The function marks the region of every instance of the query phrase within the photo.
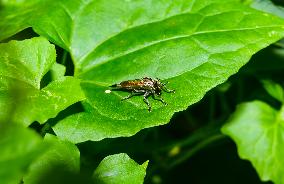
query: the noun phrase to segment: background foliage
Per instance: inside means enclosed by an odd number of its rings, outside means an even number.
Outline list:
[[[84,0],[68,1],[62,0],[24,1],[1,1],[0,8],[0,87],[0,122],[1,140],[0,183],[16,183],[21,181],[25,183],[143,183],[144,179],[146,183],[170,183],[187,181],[193,183],[261,183],[261,181],[272,181],[280,184],[284,183],[283,150],[284,138],[283,121],[283,43],[280,39],[284,36],[284,15],[282,7],[269,1],[207,0],[152,1],[148,0],[127,1],[121,0],[102,1]],[[154,111],[149,113],[140,96],[122,102],[121,99],[128,94],[122,91],[104,92],[113,84],[125,80],[140,78],[145,76],[159,78],[169,82],[168,87],[176,90],[175,94],[162,94],[169,106],[164,106],[150,98]],[[237,157],[235,145],[226,135],[236,143],[240,157],[251,162],[243,161]]]

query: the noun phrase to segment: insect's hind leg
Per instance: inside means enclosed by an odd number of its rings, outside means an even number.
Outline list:
[[[151,93],[152,92],[146,91],[143,96],[143,101],[147,104],[148,108],[148,111],[151,112],[152,110],[151,104],[150,104],[148,99],[147,99]]]
[[[136,93],[131,92],[129,95],[121,99],[122,101],[125,100],[126,100],[136,95],[134,94]]]
[[[127,96],[121,99],[122,100],[126,100],[134,96],[138,95],[142,95],[142,93],[146,92],[143,90],[133,90],[135,91],[131,91],[131,93]]]

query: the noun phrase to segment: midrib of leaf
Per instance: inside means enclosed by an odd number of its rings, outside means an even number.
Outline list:
[[[53,24],[51,25],[54,27],[54,31],[65,46],[62,46],[65,48],[70,51],[72,50],[74,34],[74,26],[76,23],[77,19],[87,6],[94,2],[90,0],[81,0],[79,1],[80,5],[78,10],[72,14],[64,5],[63,2],[59,1],[58,4],[66,13],[70,18],[70,24],[71,28],[69,31],[70,35],[69,40],[69,42],[63,38],[56,28],[57,26]],[[33,20],[34,18],[36,22],[36,19],[43,13],[45,8],[48,3],[43,3],[44,6],[41,6],[40,1],[38,2],[32,3],[27,5],[23,8],[16,12],[21,12],[13,16],[17,16],[25,14],[32,14],[32,16],[27,19],[28,24],[29,25],[24,27],[26,27],[33,26],[31,21],[29,19]],[[147,22],[147,24],[156,22],[168,18],[185,13],[188,13],[193,10],[196,0],[193,0],[189,2],[180,2],[183,6],[178,10],[168,15],[166,14],[162,16],[159,16],[152,21]],[[128,25],[125,29],[121,30],[118,30],[117,34],[112,35],[99,43],[96,45],[98,46],[100,45],[122,31],[122,32],[132,27],[135,27],[141,25],[145,25],[144,22],[140,22],[142,23],[135,24],[135,23]],[[204,4],[203,4],[195,10],[193,11],[199,11],[213,4],[226,4],[222,2],[215,2],[209,1]],[[88,52],[85,56],[78,58],[80,59],[74,63],[79,63],[87,57],[91,52]],[[166,11],[171,11],[171,5],[175,4],[173,2],[169,2],[168,9],[170,9]],[[54,41],[56,43],[58,42],[53,38],[49,36],[48,36],[50,40]],[[73,52],[72,54],[71,52],[72,58],[76,58],[76,57]],[[37,11],[37,9],[40,9],[40,11]],[[237,1],[233,1],[231,2],[235,2]],[[35,12],[37,12],[39,12],[35,14]]]
[[[65,44],[68,49],[68,51],[71,51],[72,41],[72,36],[74,28],[74,23],[75,19],[74,17],[76,16],[72,16],[72,15],[60,0],[59,3],[59,4],[69,17],[71,19],[70,26],[71,26],[70,33],[69,43],[71,44],[67,45],[66,42],[64,42],[64,40],[61,35],[59,35],[61,39]],[[80,12],[81,11],[81,7],[78,11]],[[57,30],[56,31],[57,35],[59,34]],[[56,29],[56,26],[55,27]]]
[[[84,64],[84,60],[85,60],[93,53],[95,53],[98,48],[108,41],[115,37],[124,33],[124,32],[139,28],[147,25],[165,22],[166,21],[177,16],[186,15],[196,15],[189,12],[187,13],[185,13],[177,14],[157,20],[153,21],[150,21],[146,23],[133,26],[130,26],[114,34],[109,36],[105,39],[98,43],[96,47],[91,51],[80,59],[77,63],[81,64],[80,65]],[[142,49],[162,42],[184,37],[188,37],[190,35],[179,35],[181,36],[176,36],[171,38],[163,39],[155,41],[149,42],[149,44],[144,45],[146,46],[139,47],[136,49],[131,50],[128,52],[123,53],[111,58],[108,60],[102,62],[98,62],[97,59],[95,63],[99,63],[96,65],[99,65],[105,63],[109,61],[117,58],[121,56],[129,54]],[[196,30],[198,27],[198,25],[203,22],[204,16],[197,25]],[[85,72],[83,72],[79,74],[83,74]],[[195,31],[195,28],[193,28],[194,29]]]
[[[111,84],[99,81],[89,80],[82,79],[81,82],[88,83],[103,87],[106,87],[110,85]]]
[[[165,42],[179,39],[188,38],[192,36],[201,35],[201,34],[218,33],[226,32],[239,31],[251,30],[267,28],[281,27],[276,25],[274,26],[267,26],[251,28],[234,29],[228,30],[223,30],[207,31],[197,32],[193,34],[189,35],[182,35],[169,38],[151,42],[148,44],[144,46],[140,47],[134,50],[128,50],[128,52],[122,53],[101,62],[94,62],[95,65],[91,66],[93,67],[88,67],[79,74],[79,76],[84,74],[90,71],[99,66],[111,61],[119,58],[126,55],[133,53],[138,52],[141,50],[151,46]],[[211,53],[209,54],[213,54],[215,53]]]
[[[101,65],[129,54],[134,53],[147,48],[151,46],[159,44],[165,42],[179,39],[188,38],[197,35],[213,33],[217,33],[237,31],[243,31],[261,29],[265,28],[269,28],[282,27],[278,25],[265,26],[247,27],[232,29],[225,29],[215,30],[201,31],[195,32],[203,21],[206,18],[227,13],[240,12],[240,8],[237,9],[208,15],[202,15],[198,13],[193,14],[189,12],[177,14],[164,18],[164,19],[146,23],[147,24],[142,24],[127,28],[115,34],[110,36],[99,44],[91,51],[77,62],[78,68],[83,71],[74,74],[79,76],[84,74]],[[139,28],[140,27],[154,23],[160,23],[168,21],[168,20],[177,16],[181,16],[183,15],[201,15],[202,17],[196,25],[192,29],[188,29],[188,32],[191,32],[192,34],[179,35],[171,37],[164,39],[159,39],[148,42],[149,43],[142,42],[136,45],[136,48],[127,49],[118,54],[113,57],[108,58],[104,60],[107,55],[96,55],[96,50],[108,41],[117,36],[124,33],[124,32]],[[247,16],[255,13],[251,12],[243,15],[243,17],[239,19],[239,22],[234,26],[236,26]],[[93,54],[95,55],[91,58],[92,62],[87,58]],[[84,63],[88,63],[83,67]],[[214,3],[217,4],[222,4],[220,3]],[[207,49],[202,48],[205,50]]]
[[[213,54],[211,55],[210,55],[207,61],[207,62],[201,64],[189,71],[186,71],[170,78],[167,80],[182,76],[183,74],[187,75],[188,74],[195,75],[204,78],[212,79],[214,78],[209,75],[203,75],[200,73],[200,69],[204,66],[210,64],[223,67],[226,67],[227,72],[229,71],[227,70],[232,70],[233,73],[237,72],[237,71],[234,66],[231,67],[225,64],[226,65],[222,65],[219,63],[213,63],[212,60],[210,62],[210,57],[215,55]],[[102,116],[109,119],[120,120],[129,120],[131,119],[136,122],[141,122],[143,123],[143,119],[142,122],[140,118],[139,116],[135,116],[129,115],[126,119],[124,118],[118,118],[108,115],[110,114],[105,114],[101,111],[99,107],[95,107],[97,106],[91,102],[93,108]],[[106,86],[111,85],[97,81],[86,80],[85,78],[84,82],[89,83],[96,85],[105,87]],[[216,86],[220,83],[225,81],[228,78],[222,78],[222,79],[214,77],[215,78],[220,82],[217,83],[213,86],[208,86],[206,91]],[[180,105],[176,107],[175,112],[181,111],[182,110],[188,106],[188,104],[184,105]],[[174,112],[169,112],[167,116],[163,117],[165,118],[165,124],[170,118]],[[128,103],[132,104],[136,106],[140,106],[139,105],[134,103],[131,101],[126,101],[123,103]],[[258,40],[256,40],[256,41],[249,44],[252,44],[261,43],[262,39]],[[117,92],[113,92],[113,94],[122,98],[123,96],[118,94]],[[244,49],[244,47],[243,47],[236,50],[229,52],[238,52],[242,49]],[[190,104],[195,103],[193,102],[198,101],[198,97],[196,100],[191,102]],[[204,94],[199,94],[201,99]],[[156,109],[161,109],[164,107],[159,107]],[[190,83],[190,79],[186,79],[189,81]],[[249,49],[252,53],[254,52]],[[217,54],[219,53],[214,53]]]
[[[201,71],[202,73],[202,67],[205,66],[210,65],[214,65],[222,67],[226,67],[226,71],[230,73],[234,73],[238,71],[237,70],[234,66],[235,65],[223,65],[219,63],[211,62],[215,60],[210,58],[215,56],[213,55],[215,54],[219,55],[218,54],[220,53],[215,53],[210,55],[207,61],[207,62],[201,64],[192,69],[192,70],[184,72],[176,76],[167,79],[172,79],[176,77],[182,77],[180,76],[184,74],[187,75],[193,75],[200,76],[203,78],[214,79],[209,75],[202,75],[204,74],[199,72]],[[249,45],[252,44],[262,43],[262,38],[259,39],[254,41],[249,44],[246,45],[246,47],[240,47],[240,48],[233,51],[229,51],[229,53],[240,52],[242,52],[242,49],[248,50],[251,54],[252,53],[256,52],[254,50],[249,48]],[[99,107],[96,107],[96,104],[91,103],[95,110],[96,108],[97,113],[104,117],[109,119],[120,120],[125,120],[125,118],[110,116],[109,114],[106,114],[102,111],[101,111]],[[227,78],[223,76],[214,76],[214,77],[218,82],[212,86],[207,86],[205,91],[206,91],[217,85],[222,82],[224,82]],[[130,115],[126,118],[129,120],[132,119],[133,121],[138,122],[140,121],[139,116],[134,116]],[[179,105],[175,107],[175,112],[182,110],[188,106],[188,104],[184,105]],[[165,118],[163,121],[165,124],[171,116],[172,116],[173,112],[168,112],[168,115],[163,118]],[[191,104],[199,100],[204,94],[199,94],[199,97],[189,103]],[[84,81],[88,83],[96,84],[102,82],[98,82],[90,81],[85,79]],[[133,103],[130,101],[125,101],[125,103]],[[117,94],[114,95],[122,97],[121,96]],[[159,109],[164,107],[160,107],[156,109]],[[188,82],[190,82],[190,79],[188,79]],[[143,123],[143,120],[140,122]],[[102,86],[106,86],[108,85],[104,85]]]
[[[144,26],[148,25],[153,24],[164,22],[170,19],[178,16],[187,15],[199,15],[203,17],[201,18],[199,23],[197,23],[196,27],[193,28],[192,31],[193,32],[198,29],[199,25],[201,24],[205,17],[207,17],[224,14],[229,12],[230,13],[234,11],[239,11],[239,9],[227,11],[224,12],[207,15],[203,15],[199,13],[195,13],[191,12],[193,5],[194,4],[196,0],[192,1],[192,5],[189,9],[185,11],[177,12],[175,14],[168,16],[162,17],[158,19],[152,21],[150,20],[146,23],[135,24],[131,26],[129,26],[123,29],[116,33],[109,36],[103,40],[99,42],[93,50],[88,53],[84,56],[83,56],[74,64],[78,63],[81,65],[83,64],[84,60],[88,58],[92,53],[96,52],[97,49],[106,42],[111,39],[127,31],[138,28]],[[144,47],[139,48],[139,47],[136,49],[139,50],[147,47],[164,41],[171,40],[173,40],[170,38],[167,39],[159,41],[154,41]],[[211,3],[202,8],[202,9],[210,5],[215,4],[225,4],[223,3]],[[181,37],[188,37],[191,35],[183,35],[179,36],[176,36],[177,38]],[[125,54],[121,54],[114,58],[108,59],[111,60],[117,58],[122,55],[124,55]],[[126,54],[131,53],[133,52],[131,51],[130,52],[126,52]],[[133,51],[134,53],[136,50]],[[172,38],[175,39],[174,37]],[[109,60],[105,61],[106,62]],[[101,63],[100,61],[99,64]]]

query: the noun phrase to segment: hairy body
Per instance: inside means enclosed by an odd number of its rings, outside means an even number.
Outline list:
[[[151,105],[147,99],[150,95],[151,96],[156,100],[161,101],[164,105],[168,104],[162,99],[161,95],[162,91],[164,91],[169,93],[173,93],[176,91],[174,90],[170,90],[166,88],[165,83],[163,83],[158,79],[153,79],[149,77],[143,77],[142,79],[138,79],[123,81],[118,84],[113,84],[115,85],[109,86],[117,90],[129,91],[130,93],[131,94],[121,100],[125,100],[130,98],[136,95],[143,95],[143,99],[146,104],[147,104],[149,112],[150,111],[152,110]]]

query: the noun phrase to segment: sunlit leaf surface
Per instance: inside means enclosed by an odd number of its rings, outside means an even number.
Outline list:
[[[35,38],[30,40],[18,41],[12,41],[8,43],[4,43],[0,44],[0,110],[0,121],[4,121],[11,120],[25,125],[29,125],[34,121],[38,121],[43,124],[48,119],[54,117],[63,109],[76,102],[84,99],[84,95],[80,87],[80,80],[71,77],[57,76],[64,74],[63,70],[59,65],[55,65],[55,59],[56,55],[54,46],[45,39],[43,38]],[[41,80],[43,77],[50,69],[54,79],[56,79],[43,88],[41,88]],[[55,72],[58,75],[55,77]]]

